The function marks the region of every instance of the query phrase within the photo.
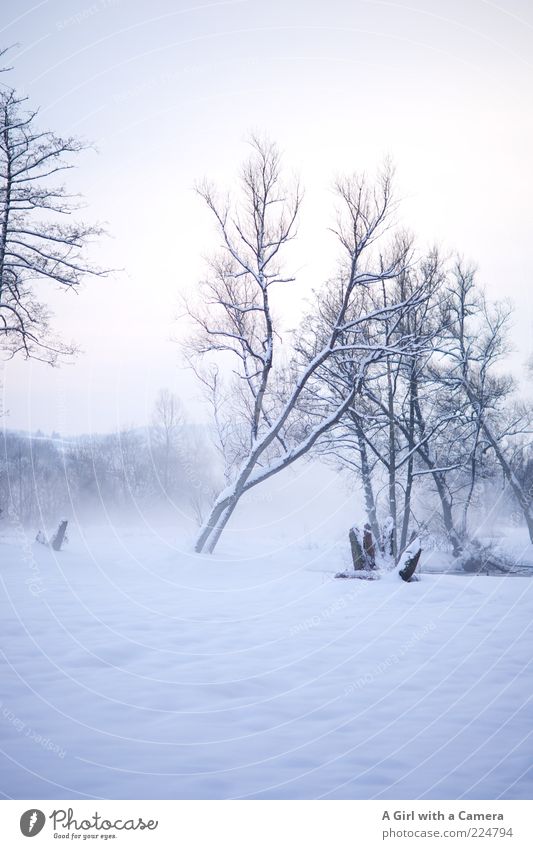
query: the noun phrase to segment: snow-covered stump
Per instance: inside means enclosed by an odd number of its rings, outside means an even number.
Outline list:
[[[60,551],[64,542],[66,541],[66,531],[68,524],[68,520],[62,520],[59,525],[57,530],[49,540],[42,531],[38,531],[36,537],[36,541],[46,546],[51,547],[56,551]]]
[[[352,561],[354,571],[358,571],[365,568],[363,550],[360,541],[360,537],[358,529],[356,527],[352,527],[349,532],[349,539],[351,551]]]
[[[363,548],[365,564],[365,568],[374,570],[376,567],[376,550],[370,525],[367,522],[364,527],[363,536]]]
[[[55,534],[52,538],[51,543],[51,547],[56,551],[60,551],[66,536],[66,531],[68,524],[68,520],[62,520],[59,525],[58,529]]]
[[[376,563],[375,559],[376,551],[371,529],[369,524],[365,524],[362,536],[359,529],[354,525],[349,532],[349,539],[352,559],[353,571],[349,570],[335,574],[335,578],[350,578],[373,579],[377,577],[376,572]]]
[[[417,536],[406,548],[400,558],[397,570],[399,576],[406,582],[410,582],[418,579],[414,574],[419,562],[422,550],[420,540]]]
[[[420,540],[415,534],[409,544],[402,553],[394,566],[390,561],[390,554],[383,551],[380,544],[380,551],[377,552],[371,529],[369,524],[365,524],[363,534],[355,526],[350,529],[349,536],[353,566],[353,570],[348,570],[334,574],[336,578],[356,578],[370,580],[379,579],[381,574],[388,573],[394,571],[406,582],[417,581],[418,577],[414,574],[419,562],[422,550]],[[391,538],[393,526],[387,525],[387,540]]]

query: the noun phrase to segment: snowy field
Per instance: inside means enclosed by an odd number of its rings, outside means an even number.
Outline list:
[[[57,554],[13,531],[0,537],[3,633],[1,711],[2,791],[9,798],[527,798],[533,794],[531,676],[533,582],[527,578],[423,574],[420,583],[407,585],[391,574],[376,582],[333,580],[333,575],[346,561],[345,542],[331,546],[271,539],[267,555],[253,538],[237,546],[229,536],[215,558],[192,556],[187,538],[180,543],[173,531],[73,528],[68,548]]]

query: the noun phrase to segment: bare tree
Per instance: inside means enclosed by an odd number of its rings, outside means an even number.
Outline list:
[[[0,338],[3,351],[9,358],[18,353],[54,363],[59,355],[72,353],[73,347],[54,338],[50,326],[50,314],[37,295],[38,286],[43,282],[58,284],[62,289],[75,289],[87,274],[103,274],[84,260],[84,249],[93,236],[100,234],[100,228],[81,223],[67,221],[76,207],[73,197],[53,178],[71,167],[70,159],[82,150],[82,143],[72,138],[62,139],[52,133],[37,129],[37,112],[27,110],[25,100],[10,89],[0,91]]]
[[[482,457],[488,452],[493,453],[513,494],[523,513],[528,529],[530,538],[533,543],[533,509],[530,498],[516,474],[511,460],[514,440],[532,432],[531,410],[525,405],[511,404],[515,381],[498,370],[498,364],[508,351],[507,332],[511,310],[509,303],[489,303],[482,292],[476,287],[475,270],[458,261],[454,270],[453,280],[446,305],[448,334],[444,350],[446,365],[439,372],[440,384],[463,396],[464,414],[470,433],[470,447],[468,461],[467,493],[464,506],[463,522],[466,527],[467,516]]]
[[[232,478],[249,449],[249,422],[246,417],[248,405],[242,395],[242,386],[240,380],[227,381],[217,363],[210,363],[206,368],[189,352],[188,360],[203,389],[203,395],[210,411],[209,434],[222,465],[223,475],[226,486],[231,483]]]
[[[416,443],[414,408],[419,376],[432,353],[432,341],[435,330],[434,314],[441,262],[437,252],[432,252],[401,271],[397,278],[383,281],[363,293],[363,301],[359,308],[373,309],[378,317],[368,322],[366,329],[368,343],[396,349],[366,373],[361,391],[343,418],[324,437],[317,448],[320,454],[333,460],[337,467],[354,472],[361,481],[368,520],[375,540],[381,539],[381,522],[386,521],[388,528],[387,536],[393,557],[406,546],[412,510],[412,491],[416,472]],[[330,388],[342,395],[352,378],[358,360],[346,356],[329,378]],[[396,250],[402,253],[411,250],[412,238],[404,233],[399,236]],[[387,305],[411,302],[410,308],[390,317]],[[322,304],[320,312],[324,326],[328,324],[335,310]],[[398,420],[405,419],[405,430],[399,429]],[[378,507],[378,501],[387,503],[384,509]]]
[[[294,280],[281,272],[280,259],[287,244],[294,238],[301,197],[297,183],[291,191],[282,182],[279,153],[275,145],[252,136],[251,142],[253,153],[241,172],[242,203],[238,209],[232,208],[229,201],[219,202],[213,187],[205,183],[197,189],[215,218],[222,241],[222,250],[211,259],[209,276],[201,285],[202,303],[190,310],[198,329],[197,337],[192,342],[193,352],[200,356],[214,352],[230,354],[238,362],[234,372],[238,378],[243,403],[241,409],[248,428],[248,449],[257,437],[262,420],[268,420],[268,392],[273,363],[276,338],[271,301],[271,289]]]
[[[181,404],[177,396],[166,389],[160,389],[155,402],[150,433],[150,439],[154,464],[164,495],[168,498],[171,494],[171,483],[180,465],[178,450],[178,443],[185,421]]]
[[[498,464],[524,515],[531,534],[533,525],[530,498],[515,473],[513,457],[520,456],[524,436],[531,433],[531,414],[526,406],[513,403],[514,382],[500,371],[499,362],[508,350],[505,332],[511,309],[505,304],[490,304],[476,285],[474,271],[458,262],[444,273],[442,265],[431,260],[423,270],[432,293],[426,302],[406,315],[403,331],[410,333],[415,353],[388,362],[388,370],[394,370],[394,391],[391,396],[387,382],[382,389],[379,380],[364,389],[369,402],[366,416],[374,425],[363,430],[367,446],[389,473],[391,453],[386,446],[395,439],[396,484],[400,481],[398,471],[406,471],[400,485],[405,494],[400,549],[405,545],[409,533],[408,515],[416,481],[421,486],[430,477],[439,498],[441,522],[456,557],[470,544],[468,518],[477,484],[492,477]],[[403,289],[407,275],[402,275],[396,283]],[[422,344],[424,337],[430,344]]]
[[[340,467],[354,470],[361,480],[368,519],[376,540],[380,535],[378,501],[385,496],[386,506],[379,511],[392,529],[391,543],[393,556],[404,549],[409,539],[416,482],[420,491],[429,476],[432,480],[440,501],[440,514],[445,532],[456,555],[462,551],[461,538],[455,524],[450,476],[455,472],[457,479],[465,466],[472,427],[462,419],[457,396],[450,393],[435,376],[434,359],[446,346],[446,311],[442,305],[448,295],[448,277],[443,260],[434,249],[385,285],[373,289],[368,295],[374,308],[393,302],[401,302],[418,293],[419,304],[404,312],[391,337],[390,321],[374,322],[368,328],[369,337],[390,346],[393,339],[410,339],[407,348],[389,356],[378,368],[368,372],[361,393],[347,413],[321,443],[320,450],[328,456],[333,456]],[[350,364],[346,360],[332,377],[335,382],[349,380]]]
[[[190,309],[199,331],[194,344],[197,354],[206,355],[217,353],[232,354],[237,378],[244,387],[242,413],[249,423],[249,449],[230,485],[219,494],[197,540],[196,551],[212,551],[243,494],[304,456],[324,433],[342,417],[352,403],[371,364],[389,356],[393,347],[369,343],[362,329],[371,316],[354,313],[352,308],[358,291],[398,275],[407,262],[406,252],[393,251],[384,265],[375,246],[391,226],[392,198],[392,175],[389,166],[382,171],[374,187],[363,176],[339,181],[336,188],[342,210],[335,231],[342,250],[341,267],[337,281],[338,311],[323,344],[297,346],[293,367],[286,372],[281,390],[275,379],[274,347],[277,331],[269,300],[271,286],[286,283],[293,279],[283,274],[278,263],[281,251],[293,237],[300,203],[300,192],[289,195],[281,186],[279,155],[275,146],[253,140],[254,154],[244,169],[241,182],[242,202],[238,211],[217,204],[212,190],[202,189],[202,195],[215,216],[224,249],[211,265],[212,275],[203,285],[203,309]],[[356,351],[361,355],[357,371],[343,397],[326,396],[320,389],[333,363]],[[417,299],[409,299],[405,304],[391,304],[372,312],[372,317],[392,320]],[[321,400],[311,412],[307,401],[318,395]],[[309,411],[305,428],[301,426],[302,411]]]

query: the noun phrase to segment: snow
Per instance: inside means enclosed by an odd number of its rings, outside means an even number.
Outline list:
[[[529,578],[448,575],[422,571],[421,582],[406,584],[393,572],[374,582],[333,580],[333,574],[350,563],[346,535],[332,535],[333,543],[291,539],[265,532],[228,534],[214,557],[191,554],[192,535],[154,527],[69,527],[69,546],[60,554],[35,543],[20,530],[0,535],[1,614],[3,631],[0,730],[3,794],[16,798],[528,798],[533,791],[529,737],[532,719],[530,678],[533,583]]]

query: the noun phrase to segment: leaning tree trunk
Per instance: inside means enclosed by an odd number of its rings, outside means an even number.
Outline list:
[[[288,467],[307,453],[321,436],[341,419],[353,402],[355,395],[360,392],[363,378],[361,376],[353,385],[347,396],[331,415],[322,420],[298,446],[286,452],[282,459],[265,468],[251,480],[252,474],[260,458],[279,434],[281,429],[292,412],[305,385],[305,380],[301,380],[298,387],[294,392],[291,400],[275,424],[260,442],[256,444],[232,487],[222,493],[216,501],[207,520],[201,530],[195,545],[195,551],[199,553],[206,549],[212,553],[219,539],[242,495],[248,490]],[[326,354],[320,354],[313,362],[313,370],[326,359]],[[309,366],[309,375],[314,372]]]
[[[247,489],[247,484],[259,457],[264,449],[274,437],[264,440],[263,446],[258,446],[250,456],[229,492],[225,491],[218,498],[201,530],[195,545],[195,550],[198,554],[205,550],[212,553],[221,535],[233,513],[240,499]]]
[[[195,545],[195,552],[200,553],[206,548],[211,553],[237,504],[239,496],[235,496],[217,500],[212,508],[210,513],[203,525]],[[233,500],[233,506],[228,514],[229,505]],[[211,537],[216,534],[216,539],[213,544]]]
[[[215,502],[208,517],[201,530],[195,545],[195,552],[200,553],[206,549],[211,554],[245,490],[246,484],[253,470],[260,451],[255,452],[250,456],[229,492],[222,493]]]
[[[221,514],[218,520],[212,529],[207,542],[206,548],[209,553],[213,553],[214,550],[222,533],[229,521],[235,509],[242,494],[241,492],[233,497]]]

